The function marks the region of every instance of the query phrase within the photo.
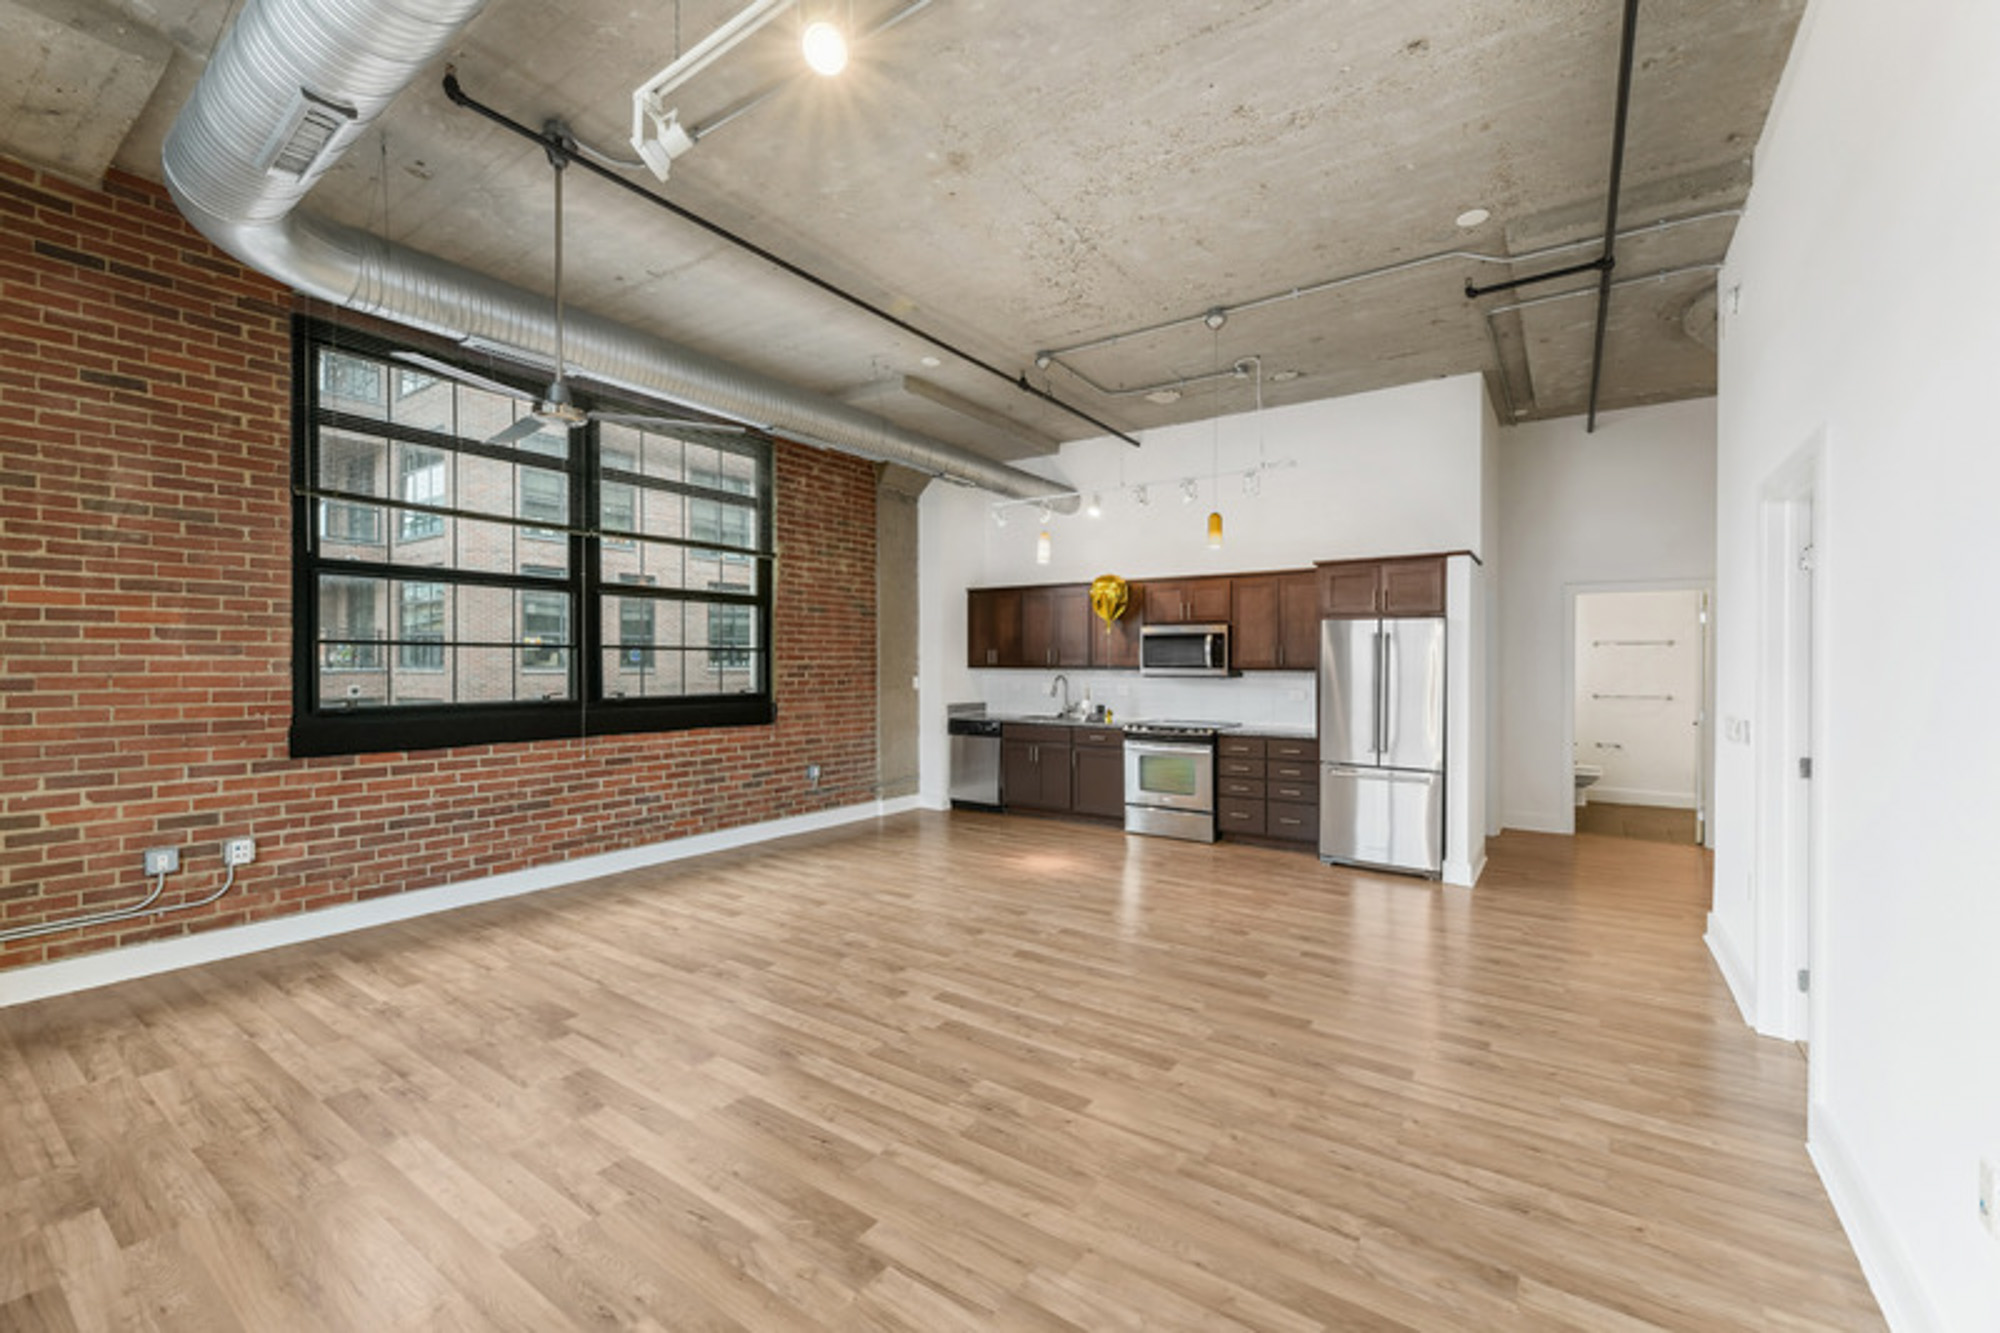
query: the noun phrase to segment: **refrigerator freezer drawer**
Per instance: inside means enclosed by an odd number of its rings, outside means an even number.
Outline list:
[[[1320,856],[1326,861],[1402,870],[1436,876],[1442,867],[1444,781],[1441,774],[1324,765],[1322,770],[1320,793]]]

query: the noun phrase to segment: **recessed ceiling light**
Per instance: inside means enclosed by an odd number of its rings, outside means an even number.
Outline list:
[[[1455,225],[1461,228],[1471,228],[1479,226],[1489,220],[1491,216],[1490,210],[1482,207],[1474,207],[1463,212],[1456,217]]]
[[[1164,388],[1149,392],[1145,396],[1148,401],[1158,404],[1171,404],[1178,401],[1182,396],[1179,390],[1174,388]]]

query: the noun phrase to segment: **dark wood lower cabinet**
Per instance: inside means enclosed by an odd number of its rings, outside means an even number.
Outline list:
[[[1318,756],[1316,740],[1234,734],[1218,739],[1217,826],[1218,834],[1317,847],[1318,838]]]
[[[1124,821],[1124,768],[1122,734],[1114,728],[1076,728],[1071,752],[1073,767],[1072,813]]]
[[[1124,808],[1122,734],[1116,727],[1033,724],[1008,724],[1003,728],[1001,754],[1004,807],[1011,811],[1080,815],[1122,821]]]
[[[1008,725],[1003,728],[1001,753],[1003,806],[1009,810],[1068,813],[1072,801],[1070,728],[1058,725]]]

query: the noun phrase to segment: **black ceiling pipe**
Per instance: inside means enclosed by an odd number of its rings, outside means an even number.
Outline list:
[[[1639,0],[1625,0],[1612,154],[1602,255],[1604,266],[1600,273],[1591,380],[1586,427],[1587,433],[1594,433],[1607,330],[1613,261],[1635,46],[1636,23]]]
[[[1594,432],[1601,381],[1609,302],[1615,266],[1615,244],[1634,56],[1638,0],[1625,0],[1622,26],[1605,226],[1598,259],[1486,286],[1478,286],[1467,280],[1464,291],[1469,299],[1585,272],[1596,272],[1599,276],[1598,302],[1594,334],[1592,367],[1587,413],[1586,433]]]
[[[888,311],[829,282],[740,235],[624,177],[581,154],[567,136],[555,130],[536,130],[478,101],[464,91],[454,69],[448,68],[442,83],[445,94],[453,103],[539,145],[553,162],[570,162],[849,304],[996,377],[1011,386],[1137,448],[1140,440],[1028,383],[1025,374],[1014,375],[915,326]]]

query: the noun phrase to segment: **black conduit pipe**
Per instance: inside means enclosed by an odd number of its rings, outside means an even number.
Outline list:
[[[569,162],[757,257],[787,273],[963,361],[1123,442],[1138,447],[1140,440],[1030,384],[1024,374],[1014,375],[913,325],[886,310],[823,279],[751,241],[630,180],[581,154],[570,140],[558,132],[534,129],[480,102],[464,91],[453,68],[448,68],[442,83],[444,92],[453,103],[541,146],[553,162]]]
[[[1635,46],[1636,20],[1639,0],[1625,0],[1617,96],[1604,237],[1602,250],[1604,266],[1600,273],[1593,357],[1586,432],[1593,434],[1596,422],[1612,281],[1612,270]]]
[[[1599,274],[1598,298],[1586,430],[1594,433],[1602,374],[1610,295],[1613,284],[1618,211],[1629,108],[1638,0],[1625,0],[1623,15],[1605,227],[1598,259],[1486,286],[1477,286],[1468,280],[1464,289],[1468,299],[1586,272]]]

